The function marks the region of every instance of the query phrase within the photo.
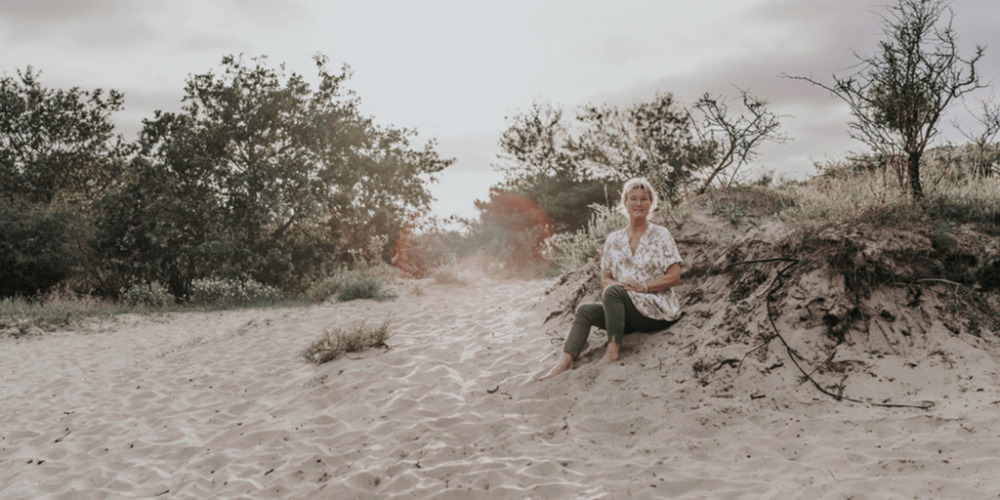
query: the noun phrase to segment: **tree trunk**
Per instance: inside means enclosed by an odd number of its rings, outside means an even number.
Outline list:
[[[908,154],[907,162],[908,164],[908,174],[910,182],[911,194],[915,201],[921,201],[923,198],[923,194],[920,179],[920,160],[922,155],[922,151],[913,151]]]

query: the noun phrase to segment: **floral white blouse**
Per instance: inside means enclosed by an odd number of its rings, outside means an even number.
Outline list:
[[[650,223],[647,229],[641,238],[634,255],[631,250],[626,227],[614,232],[607,237],[603,250],[601,270],[607,272],[617,281],[631,279],[642,282],[663,276],[671,265],[682,261],[673,237],[665,227]],[[631,291],[627,292],[639,312],[648,318],[670,321],[676,320],[680,315],[680,305],[672,288],[664,291],[644,293]]]

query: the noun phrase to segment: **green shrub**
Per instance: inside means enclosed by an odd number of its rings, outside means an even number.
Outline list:
[[[388,318],[376,327],[363,322],[354,325],[346,329],[338,327],[324,332],[323,336],[308,347],[303,353],[303,357],[308,363],[321,364],[332,360],[346,352],[355,352],[367,348],[385,345],[386,340],[390,337],[390,319]]]
[[[269,303],[282,299],[282,293],[276,288],[262,284],[252,279],[244,281],[233,279],[205,278],[193,280],[191,285],[188,299],[190,303],[201,305],[243,305],[259,303]]]
[[[348,279],[338,283],[337,298],[338,302],[344,302],[357,299],[370,298],[377,300],[388,300],[396,297],[396,295],[383,289],[383,281],[375,277],[365,277],[358,279]]]
[[[134,284],[127,289],[121,289],[122,301],[129,306],[140,306],[167,307],[175,304],[177,299],[164,287],[155,281],[151,283],[142,282]]]
[[[726,205],[716,205],[712,207],[711,215],[724,217],[734,226],[738,226],[742,223],[744,219],[748,219],[751,225],[756,226],[759,219],[759,215],[749,211],[745,205],[735,203],[731,203]]]
[[[340,268],[333,275],[317,280],[305,293],[308,298],[315,302],[323,302],[335,295],[340,302],[361,298],[372,298],[378,300],[385,300],[395,298],[394,294],[385,290],[385,284],[391,280],[395,273],[394,268],[385,264],[379,264],[372,267],[365,267],[353,269]]]
[[[55,203],[48,205],[20,203],[0,198],[0,297],[20,295],[25,296],[47,291],[85,268],[87,241],[86,229],[87,223],[83,216],[70,205],[65,206]]]

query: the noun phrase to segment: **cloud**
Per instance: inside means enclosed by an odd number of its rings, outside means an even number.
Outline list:
[[[0,39],[4,45],[28,47],[40,43],[50,47],[64,47],[71,50],[78,50],[82,48],[98,48],[102,49],[127,47],[133,49],[151,42],[160,35],[148,6],[153,4],[120,0],[42,0],[5,2],[0,12],[0,25],[4,26]]]
[[[74,19],[81,15],[107,10],[113,10],[117,7],[123,7],[130,3],[123,0],[14,0],[4,2],[0,14],[0,18],[12,20],[24,23],[41,23],[64,20]]]
[[[50,47],[62,47],[75,51],[95,51],[132,52],[158,47],[176,51],[192,51],[207,50],[215,52],[249,50],[255,39],[293,28],[294,20],[306,15],[296,1],[230,0],[223,2],[206,2],[191,0],[174,0],[170,2],[141,2],[121,0],[40,0],[36,1],[6,1],[0,9],[0,26],[4,27],[0,40],[3,45],[28,48],[40,44]]]

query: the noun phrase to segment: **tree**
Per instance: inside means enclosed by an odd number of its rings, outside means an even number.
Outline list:
[[[494,187],[497,192],[513,192],[532,200],[550,217],[555,233],[576,230],[585,225],[590,216],[589,206],[594,203],[614,204],[621,183],[606,172],[597,173],[587,167],[580,156],[570,148],[573,140],[561,109],[537,100],[528,111],[507,118],[509,126],[502,134],[499,144],[498,161],[493,167],[506,174],[504,182]],[[489,210],[501,206],[490,202],[477,205],[482,210]]]
[[[438,158],[431,141],[422,151],[409,148],[415,131],[379,127],[358,111],[358,99],[341,87],[351,74],[346,66],[338,75],[327,71],[325,57],[315,57],[320,83],[315,90],[299,75],[268,67],[263,57],[246,64],[240,57],[223,57],[221,74],[207,73],[188,78],[182,113],[159,113],[145,122],[140,137],[140,152],[132,166],[128,184],[103,200],[107,215],[102,224],[102,248],[113,257],[122,273],[167,283],[175,296],[184,296],[192,280],[208,276],[248,278],[287,288],[301,286],[326,264],[348,258],[348,250],[365,246],[373,235],[395,236],[408,215],[427,206],[431,198],[425,184],[452,162]]]
[[[124,96],[113,89],[106,94],[100,89],[85,91],[75,87],[68,90],[44,88],[39,79],[40,73],[29,67],[15,78],[9,77],[0,78],[0,190],[6,197],[14,197],[30,202],[48,204],[59,194],[80,194],[89,199],[119,176],[122,163],[121,158],[128,153],[120,137],[115,135],[111,114],[122,109]]]
[[[113,90],[105,94],[102,90],[84,91],[74,87],[68,90],[46,88],[41,84],[40,73],[29,67],[15,77],[0,77],[0,284],[0,296],[16,294],[29,295],[46,289],[84,271],[98,268],[95,257],[88,252],[92,233],[92,199],[117,182],[130,150],[115,133],[110,114],[123,108],[123,95]]]
[[[759,155],[758,147],[765,141],[784,142],[787,138],[778,131],[780,124],[779,117],[766,108],[767,103],[751,95],[746,91],[741,91],[742,102],[748,114],[735,117],[730,116],[728,106],[723,98],[704,94],[694,105],[704,116],[703,123],[699,132],[707,136],[704,143],[716,145],[717,149],[714,156],[718,162],[711,168],[698,193],[703,193],[720,174],[728,177],[728,185],[737,179],[740,169]]]
[[[689,112],[675,103],[671,93],[657,93],[652,100],[635,104],[623,110],[610,105],[585,106],[577,117],[582,129],[581,134],[567,145],[577,155],[580,161],[591,169],[623,182],[635,176],[646,176],[665,198],[674,198],[682,187],[688,184],[697,173],[714,162],[715,144],[710,141],[702,141],[695,132],[697,125]]]
[[[945,0],[899,0],[898,5],[887,7],[888,13],[882,19],[882,29],[885,39],[881,40],[876,54],[872,56],[858,56],[860,70],[846,77],[833,76],[833,85],[827,85],[805,77],[794,77],[824,88],[848,104],[854,119],[849,125],[852,137],[862,141],[877,153],[889,157],[901,154],[906,158],[906,168],[911,195],[916,201],[923,198],[920,171],[921,158],[930,140],[938,134],[938,122],[953,100],[981,87],[976,67],[984,52],[984,47],[977,46],[972,57],[964,59],[959,54],[952,25],[953,13]]]
[[[563,110],[545,101],[536,100],[527,111],[506,118],[508,127],[501,136],[499,143],[498,161],[493,167],[506,175],[507,180],[545,176],[553,177],[558,176],[578,179],[589,174],[582,167],[573,153],[567,146],[571,139],[568,127],[563,118]]]

